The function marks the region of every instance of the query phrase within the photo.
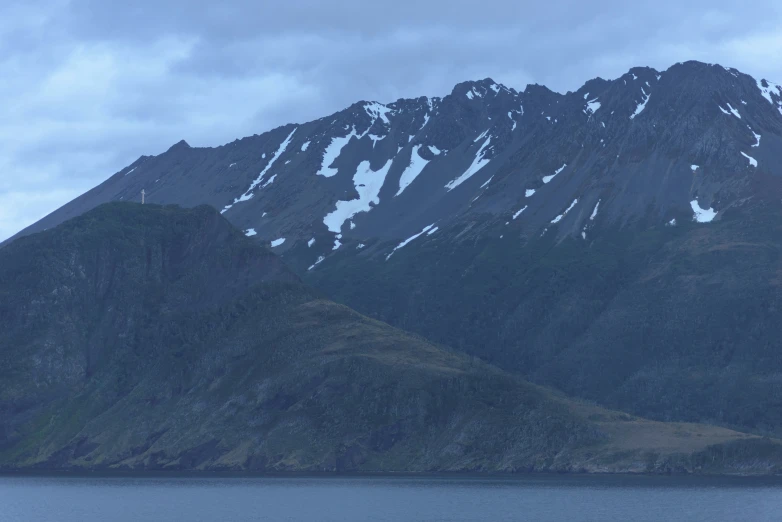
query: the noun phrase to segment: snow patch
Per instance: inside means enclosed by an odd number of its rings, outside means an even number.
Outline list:
[[[591,215],[589,219],[592,220],[594,220],[598,212],[598,208],[601,201],[602,200],[598,200],[597,204],[595,206]]]
[[[358,245],[357,246],[356,250],[360,250],[364,248],[365,248],[365,244],[361,243]]]
[[[283,238],[278,238],[278,239],[271,241],[271,247],[276,247],[282,245],[285,241],[287,239]]]
[[[303,152],[307,150],[311,142],[310,141],[306,141],[301,147],[301,151]]]
[[[315,238],[311,238],[307,243],[308,247],[312,247],[315,242],[316,242]]]
[[[473,142],[476,143],[482,139],[485,138],[489,131],[489,129],[488,129],[484,131],[479,135],[479,136],[475,138]]]
[[[391,253],[387,254],[386,260],[390,259],[394,252],[402,248],[425,233],[429,236],[437,230],[437,226],[435,228],[433,224],[427,226],[420,232],[414,235],[403,241],[394,248]]]
[[[223,213],[234,206],[235,204],[246,201],[252,198],[254,194],[252,192],[263,180],[264,177],[280,157],[285,151],[297,129],[296,127],[280,145],[274,155],[269,161],[265,167],[258,176],[251,184],[247,191],[238,198],[236,198],[232,204],[226,206],[220,213]],[[271,182],[267,182],[264,187],[270,183]]]
[[[512,215],[512,219],[514,220],[518,218],[528,207],[525,204],[525,206]]]
[[[329,145],[325,148],[321,167],[317,174],[326,177],[332,177],[337,174],[338,170],[337,168],[331,168],[330,166],[339,156],[344,146],[348,144],[353,137],[357,136],[357,133],[353,127],[351,131],[346,137],[334,137]]]
[[[697,199],[693,199],[690,203],[692,209],[694,213],[693,219],[698,222],[701,223],[711,222],[716,216],[717,212],[710,208],[706,209],[702,209],[699,205]],[[675,220],[673,220],[673,224],[675,224]]]
[[[633,119],[641,113],[645,108],[650,98],[651,93],[647,94],[643,88],[641,88],[643,96],[644,97],[642,102],[638,104],[634,112],[630,117],[630,119]]]
[[[471,90],[467,92],[466,95],[470,100],[474,99],[474,95],[472,91],[473,90]]]
[[[308,271],[313,269],[314,268],[319,264],[325,260],[325,257],[323,256],[319,256],[315,263],[308,268]]]
[[[424,122],[419,131],[423,129],[428,123],[430,119],[430,117],[428,113],[425,113],[424,116]]]
[[[694,164],[690,166],[690,167],[693,173],[697,171],[700,167],[698,165],[694,165]]]
[[[571,209],[577,204],[578,200],[579,199],[574,199],[574,200],[568,208],[561,214],[555,217],[551,222],[553,224],[557,223],[568,214]]]
[[[740,153],[744,156],[744,157],[748,159],[750,166],[755,167],[759,166],[757,160],[743,152]]]
[[[344,223],[360,212],[369,212],[373,206],[379,203],[379,193],[385,181],[386,176],[393,160],[388,160],[385,165],[376,171],[371,170],[369,161],[364,161],[360,163],[353,178],[354,185],[359,195],[358,199],[336,202],[336,210],[325,216],[323,222],[331,232],[339,234]]]
[[[257,233],[255,229],[254,228],[250,228],[245,231],[245,235],[248,237],[251,237],[256,235]]]
[[[431,152],[435,155],[440,155],[442,151],[440,149],[433,145],[429,145],[428,147]]]
[[[761,135],[755,133],[753,129],[748,125],[748,127],[751,132],[756,140],[756,143],[752,145],[753,149],[755,147],[759,147],[761,138]]]
[[[393,111],[383,104],[375,102],[371,102],[366,104],[365,104],[364,108],[368,115],[374,119],[380,118],[386,124],[390,124],[387,114]]]
[[[410,162],[401,175],[399,181],[399,187],[398,191],[395,195],[395,197],[399,195],[417,178],[429,161],[423,158],[418,154],[423,145],[415,145],[412,150]]]
[[[597,97],[587,103],[587,107],[584,111],[584,113],[589,114],[594,114],[601,106],[600,102],[597,101]]]
[[[137,167],[135,167],[133,168],[127,172],[125,173],[125,177],[126,176],[130,174],[134,171],[135,171]]]
[[[676,226],[676,219],[674,218],[672,219],[666,223],[666,226]],[[697,202],[696,203],[697,205]]]
[[[481,189],[487,186],[492,180],[494,176],[492,175],[487,181],[480,186]]]
[[[230,168],[236,165],[236,163],[233,163],[229,164],[228,168]]]
[[[530,197],[535,194],[536,190],[534,189],[526,189],[525,193],[525,197]]]
[[[731,114],[732,114],[739,119],[741,119],[741,115],[739,113],[736,109],[732,107],[730,103],[727,103],[727,105],[729,109]]]
[[[491,143],[491,135],[485,141],[477,153],[470,167],[461,175],[444,186],[450,191],[458,186],[468,179],[486,165],[490,160],[483,157],[486,149]],[[482,135],[485,135],[487,131]]]
[[[567,167],[567,164],[563,164],[563,166],[556,170],[554,174],[553,175],[545,176],[542,179],[543,183],[546,184],[550,182],[552,180]]]
[[[782,86],[771,83],[764,80],[756,80],[757,85],[760,91],[762,96],[767,99],[772,106],[776,105],[780,113],[782,114],[782,100],[776,103],[774,101],[771,95],[776,90],[776,95],[782,98]],[[762,82],[765,81],[768,87],[763,87]]]
[[[274,174],[263,184],[261,188],[264,188],[273,183],[277,176],[277,174]]]

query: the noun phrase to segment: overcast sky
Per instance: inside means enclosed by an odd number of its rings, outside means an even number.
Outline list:
[[[782,84],[782,3],[778,0],[717,0],[630,2],[623,0],[390,0],[0,0],[0,242],[108,177],[143,154],[159,154],[182,138],[194,146],[217,145],[289,122],[303,122],[331,113],[362,99],[389,102],[401,97],[447,94],[461,80],[489,78],[522,91],[527,83],[540,83],[560,92],[575,89],[592,77],[616,78],[634,66],[646,65],[661,69],[690,58],[729,66]]]

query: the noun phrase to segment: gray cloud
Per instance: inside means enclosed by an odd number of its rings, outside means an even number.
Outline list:
[[[133,2],[108,2],[104,0],[5,0],[0,7],[0,118],[0,241],[114,173],[142,154],[157,154],[183,137],[194,145],[215,145],[281,125],[320,117],[362,99],[389,101],[402,97],[447,94],[456,82],[487,77],[522,90],[527,83],[541,83],[561,92],[575,89],[592,77],[616,78],[634,65],[648,65],[661,69],[690,58],[732,66],[757,77],[782,80],[782,5],[774,0],[741,5],[731,0],[661,1],[646,4],[619,0],[523,2],[508,0],[406,0],[367,2],[363,0],[289,0],[285,2],[238,0],[137,0]]]

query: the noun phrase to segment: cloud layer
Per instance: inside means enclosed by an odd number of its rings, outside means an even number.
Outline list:
[[[720,0],[659,1],[646,5],[618,0],[523,2],[512,0],[414,0],[368,2],[364,0],[260,2],[253,0],[139,0],[124,3],[101,0],[5,0],[0,7],[0,170],[0,242],[143,155],[160,153],[182,138],[195,146],[216,145],[291,122],[307,121],[338,110],[360,99],[390,101],[403,97],[447,94],[456,82],[487,77],[521,90],[528,83],[542,83],[557,91],[575,90],[591,77],[615,78],[634,66],[647,65],[663,70],[675,62],[693,59],[735,67],[754,76],[782,81],[782,4],[773,0],[760,0],[749,5]]]

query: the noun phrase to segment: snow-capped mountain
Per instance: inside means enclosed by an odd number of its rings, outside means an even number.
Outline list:
[[[215,148],[192,148],[182,141],[160,156],[141,158],[105,182],[23,232],[30,233],[53,225],[108,200],[136,200],[144,188],[149,202],[217,206],[232,223],[267,242],[283,256],[291,252],[294,266],[307,267],[326,262],[340,249],[355,248],[372,240],[400,240],[397,244],[383,244],[384,255],[426,228],[427,237],[459,217],[478,215],[508,223],[509,233],[530,236],[543,233],[588,238],[598,234],[601,223],[626,223],[646,216],[661,222],[719,219],[720,213],[753,197],[753,187],[765,179],[776,191],[782,170],[782,88],[717,65],[688,62],[662,72],[637,67],[616,80],[592,79],[577,91],[562,95],[535,84],[520,92],[489,80],[460,83],[444,98],[420,98],[389,103],[361,102],[333,115],[303,124],[292,124]]]

